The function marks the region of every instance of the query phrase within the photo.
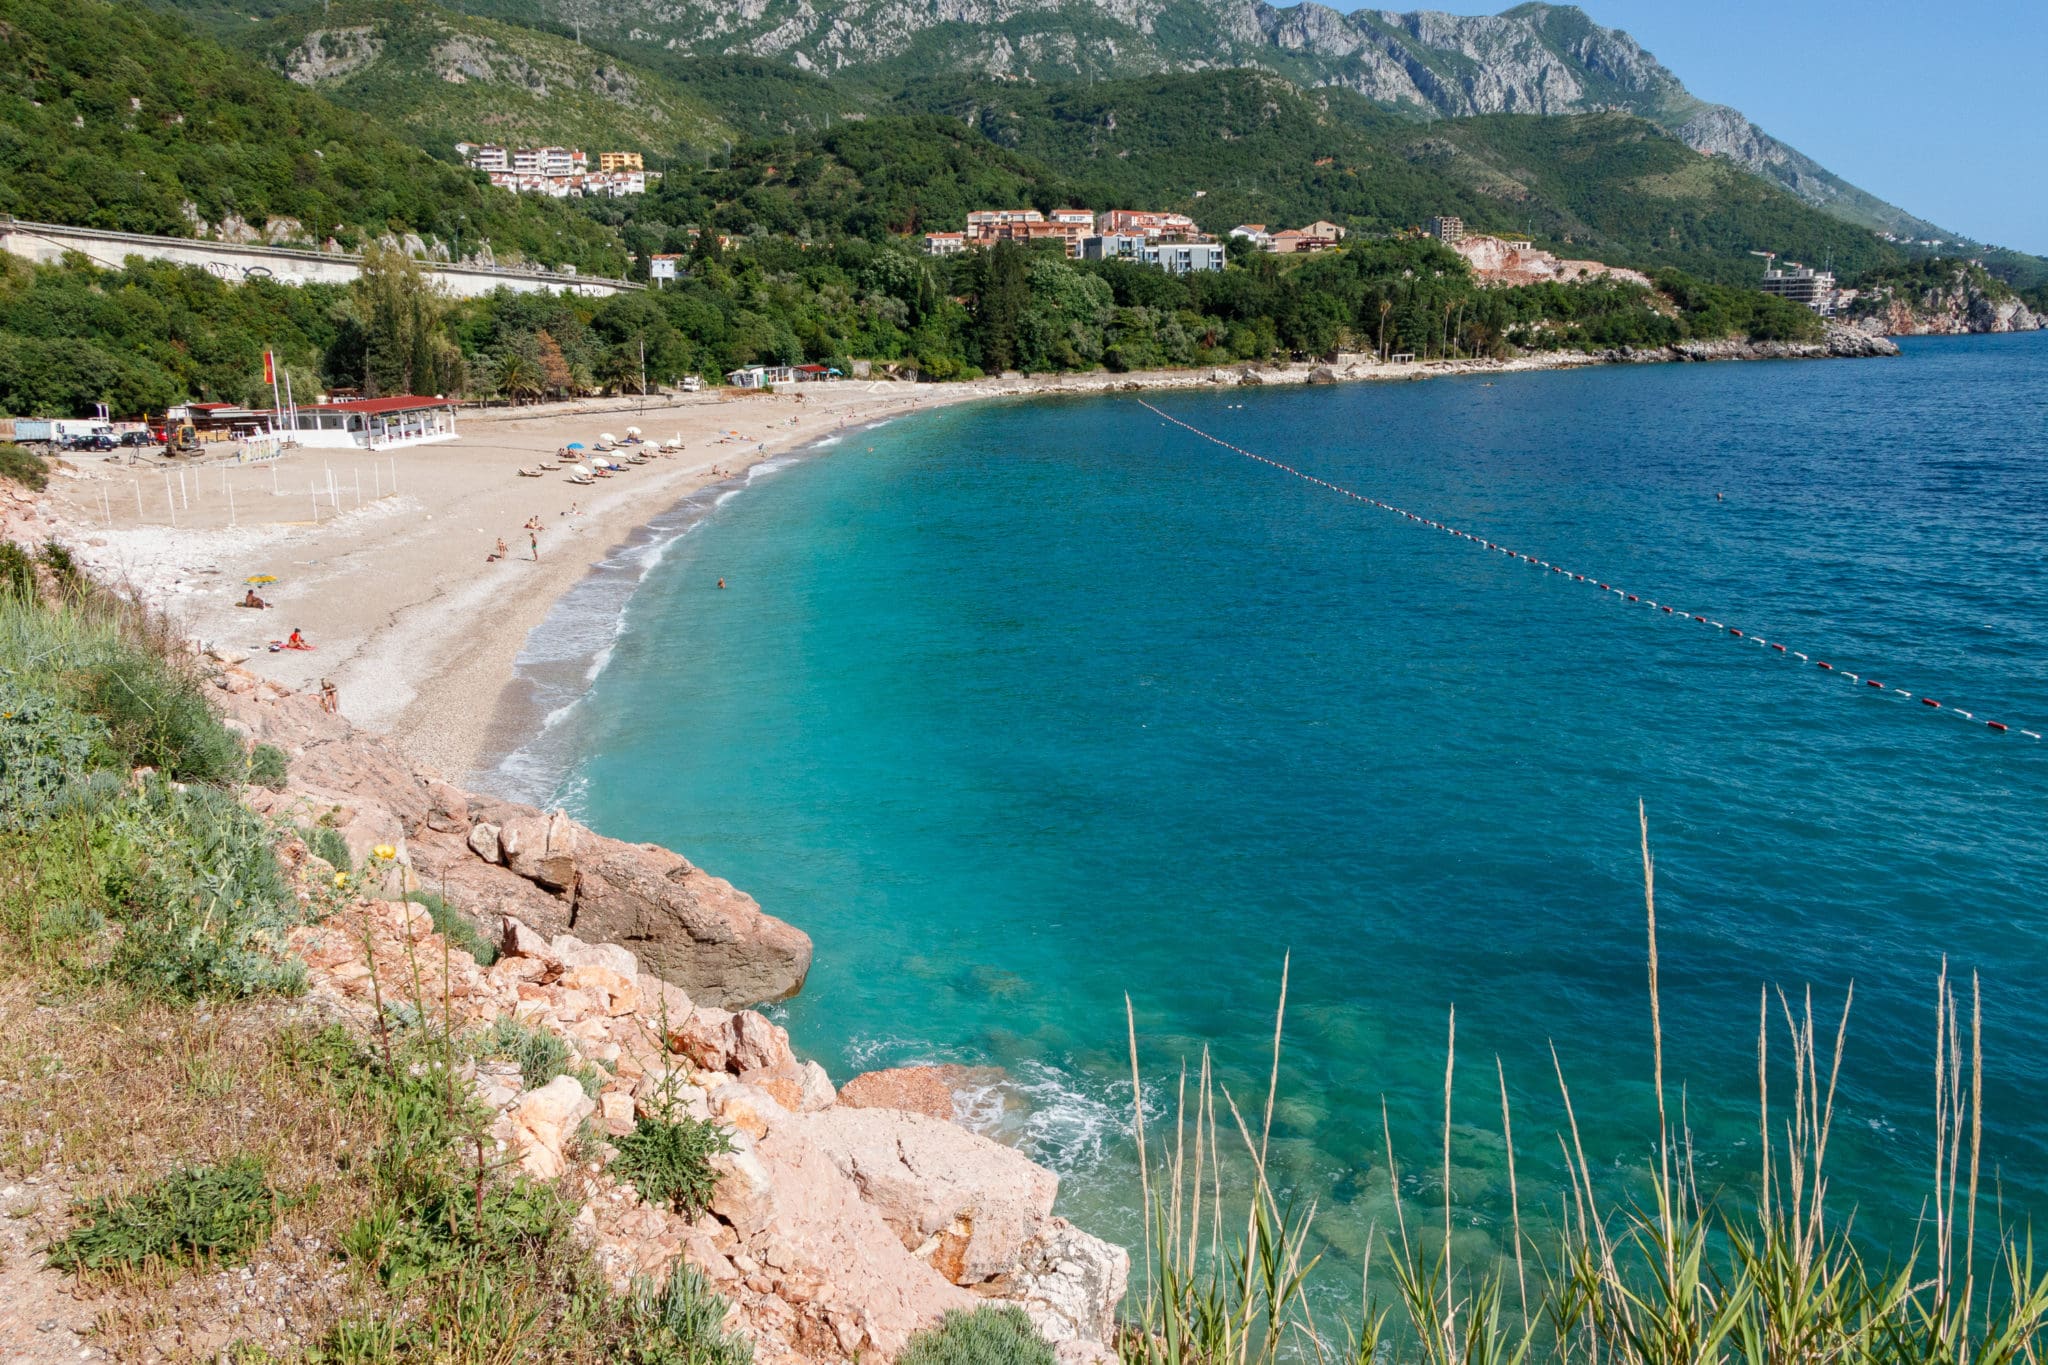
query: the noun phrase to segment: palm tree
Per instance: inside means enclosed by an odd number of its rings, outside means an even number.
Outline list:
[[[538,362],[517,350],[507,350],[499,355],[495,362],[495,378],[498,386],[516,407],[523,397],[530,399],[540,394],[543,388],[543,380]]]

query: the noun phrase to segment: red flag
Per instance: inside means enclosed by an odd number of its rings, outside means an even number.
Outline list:
[[[274,384],[276,380],[273,352],[266,350],[264,354],[264,382]]]

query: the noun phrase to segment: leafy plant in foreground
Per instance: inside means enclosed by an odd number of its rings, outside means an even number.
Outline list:
[[[188,1168],[124,1197],[103,1199],[85,1207],[86,1223],[47,1250],[49,1265],[65,1270],[97,1270],[117,1266],[140,1266],[152,1261],[242,1260],[268,1237],[276,1215],[276,1200],[259,1161],[242,1156],[222,1165]]]
[[[1035,1329],[1022,1309],[1012,1305],[1001,1306],[986,1305],[970,1311],[949,1310],[938,1325],[913,1335],[898,1358],[898,1365],[1052,1365],[1055,1357],[1052,1348]]]
[[[718,1179],[709,1158],[734,1150],[729,1133],[718,1126],[680,1113],[665,1117],[646,1117],[629,1133],[613,1141],[618,1153],[612,1170],[632,1184],[649,1204],[667,1204],[687,1216],[694,1216],[707,1208]]]

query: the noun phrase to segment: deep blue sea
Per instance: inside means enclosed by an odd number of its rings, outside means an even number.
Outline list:
[[[1759,992],[1812,990],[1825,1033],[1855,983],[1833,1150],[1835,1199],[1873,1236],[1909,1229],[1930,1183],[1935,985],[1943,958],[1984,987],[1986,1160],[2013,1215],[2048,1213],[2048,1008],[2048,742],[2048,638],[2048,335],[1906,341],[1902,360],[1631,367],[1396,384],[1155,396],[1172,415],[1306,471],[1835,663],[1836,674],[1345,500],[1195,439],[1125,397],[975,404],[858,431],[672,511],[612,559],[533,641],[526,666],[557,714],[499,780],[563,802],[609,834],[672,844],[815,937],[815,973],[779,1017],[838,1080],[869,1067],[941,1059],[1003,1067],[982,1119],[1062,1172],[1065,1209],[1100,1234],[1137,1233],[1124,1001],[1129,995],[1157,1116],[1180,1063],[1208,1045],[1239,1104],[1259,1104],[1283,954],[1293,962],[1274,1165],[1291,1191],[1317,1198],[1334,1280],[1352,1279],[1370,1225],[1390,1223],[1380,1106],[1386,1105],[1415,1216],[1434,1202],[1447,1011],[1457,1009],[1456,1196],[1465,1237],[1494,1239],[1507,1211],[1495,1056],[1508,1077],[1524,1210],[1558,1205],[1557,1048],[1593,1165],[1625,1187],[1655,1140],[1637,801],[1646,805],[1656,859],[1668,1066],[1710,1189],[1754,1186]],[[2014,726],[2003,735],[1949,714],[1959,707]]]

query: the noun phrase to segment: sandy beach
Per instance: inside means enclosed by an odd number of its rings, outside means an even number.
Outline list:
[[[94,572],[169,613],[183,631],[214,648],[248,653],[248,668],[297,689],[333,681],[343,713],[360,724],[390,733],[416,758],[456,777],[474,767],[523,642],[559,598],[614,546],[690,491],[741,473],[760,460],[850,426],[985,395],[962,386],[846,383],[809,386],[802,395],[718,392],[639,403],[611,401],[461,414],[457,440],[380,453],[305,449],[257,464],[198,461],[127,464],[86,457],[49,490],[67,540]],[[637,425],[651,442],[680,438],[684,446],[590,486],[571,484],[560,470],[532,479],[517,474],[573,440],[592,444],[602,432],[622,434]],[[274,577],[254,587],[271,609],[239,607],[250,577]],[[312,651],[270,651],[297,628]]]
[[[121,584],[212,650],[246,654],[249,669],[296,689],[334,683],[341,711],[356,723],[392,734],[413,757],[456,779],[471,778],[511,739],[505,721],[521,700],[510,686],[524,642],[566,592],[635,531],[697,489],[737,476],[762,460],[866,423],[974,400],[1253,384],[1403,380],[1574,367],[1601,361],[1580,353],[1514,359],[1383,365],[1358,356],[1322,363],[1115,374],[1102,372],[944,384],[851,380],[774,393],[732,391],[462,412],[458,439],[389,452],[301,449],[258,463],[84,458],[61,467],[49,500],[62,538],[102,581]],[[636,425],[648,441],[682,445],[591,486],[571,484],[560,469],[532,479],[518,474],[574,440],[593,445],[601,433],[623,434]],[[255,578],[271,608],[262,611],[237,605]],[[309,652],[270,650],[296,628],[313,647]]]

